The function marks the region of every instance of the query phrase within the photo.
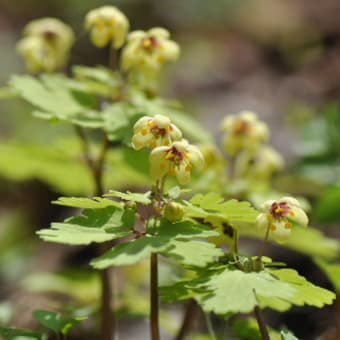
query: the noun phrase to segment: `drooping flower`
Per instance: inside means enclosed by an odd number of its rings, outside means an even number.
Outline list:
[[[190,144],[185,140],[173,142],[170,146],[160,146],[153,149],[150,155],[151,169],[151,174],[154,179],[159,180],[167,175],[171,176],[175,176],[180,184],[186,184],[190,181],[190,177],[193,167],[196,167],[200,171],[204,166],[204,159],[202,154],[196,146]]]
[[[96,46],[100,48],[105,46],[111,43],[114,48],[120,48],[124,44],[129,28],[129,22],[127,18],[120,10],[113,6],[103,6],[92,10],[86,15],[85,20],[85,28],[90,31],[90,36],[92,43]]]
[[[284,165],[284,161],[282,157],[276,150],[269,146],[265,145],[258,148],[258,149],[255,153],[251,154],[247,152],[242,152],[239,156],[236,161],[236,168],[239,175],[243,177],[252,178],[257,180],[262,179],[266,180],[270,178],[274,173],[282,169]]]
[[[306,214],[301,207],[299,202],[295,198],[289,197],[284,197],[277,201],[270,200],[264,203],[262,207],[262,212],[257,218],[256,222],[258,229],[263,230],[263,231],[268,229],[266,228],[270,228],[270,232],[275,240],[280,243],[285,242],[289,238],[293,224],[296,224],[307,227],[308,223],[308,218]]]
[[[53,72],[59,70],[64,67],[69,57],[70,50],[74,42],[74,34],[71,28],[58,19],[54,18],[44,18],[42,19],[34,20],[25,26],[24,31],[24,37],[17,43],[17,49],[24,59],[28,70],[34,73],[41,72]]]
[[[140,30],[131,32],[128,36],[128,41],[122,52],[122,69],[128,72],[137,70],[146,73],[152,73],[157,72],[160,70],[164,63],[178,60],[180,49],[177,43],[169,39],[171,34],[165,29],[156,27],[158,28],[153,28],[147,31],[142,31]]]
[[[257,116],[254,112],[248,111],[243,111],[239,113],[240,114],[227,116],[222,123],[222,129],[225,133],[223,142],[225,150],[230,154],[233,155],[242,150],[247,150],[253,153],[258,147],[258,146],[267,141],[269,137],[269,133],[267,125],[263,122],[258,120]]]
[[[132,138],[132,144],[133,148],[137,150],[141,149],[145,147],[149,147],[152,149],[158,146],[166,146],[170,145],[172,141],[176,141],[182,139],[182,134],[180,130],[172,123],[168,117],[161,115],[155,115],[154,117],[146,116],[142,117],[135,123],[134,128],[134,134]]]

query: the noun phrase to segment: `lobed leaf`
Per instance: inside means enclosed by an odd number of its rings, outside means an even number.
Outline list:
[[[59,197],[56,201],[52,201],[53,204],[59,205],[76,208],[87,209],[99,209],[114,206],[118,208],[122,208],[122,205],[119,203],[105,198],[99,197],[90,198],[78,197]]]
[[[196,243],[190,247],[189,243],[195,242],[191,240],[192,237],[208,237],[212,235],[216,235],[216,232],[209,229],[195,222],[190,220],[174,223],[162,219],[159,224],[155,229],[155,234],[147,234],[134,240],[116,246],[103,255],[95,259],[90,264],[97,269],[102,269],[111,266],[117,266],[130,265],[138,262],[147,257],[152,253],[160,253],[165,256],[171,256],[178,259],[180,257],[183,263],[190,264],[198,263],[199,264],[211,262],[214,256],[218,256],[220,252],[214,249],[214,246],[207,243],[201,244]],[[190,260],[189,258],[193,252],[195,247],[197,251],[202,251],[202,254],[195,259]],[[179,242],[180,239],[189,244],[185,245]]]
[[[207,242],[194,240],[187,241],[179,240],[175,240],[171,242],[171,248],[161,253],[169,256],[174,257],[176,260],[185,265],[192,266],[203,267],[215,260],[217,256],[218,257],[224,254],[222,250],[216,247],[212,244]]]
[[[110,206],[100,209],[85,209],[82,215],[69,218],[63,223],[52,223],[51,228],[38,231],[37,234],[45,241],[68,244],[75,245],[86,245],[94,242],[99,243],[123,237],[130,234],[135,221],[135,217],[133,211],[119,209],[114,206]]]
[[[202,284],[201,288],[205,288],[211,293],[199,300],[204,310],[218,314],[237,313],[244,313],[251,312],[258,303],[258,299],[262,296],[269,298],[276,298],[284,301],[293,297],[296,293],[296,289],[286,282],[281,282],[269,273],[265,271],[246,273],[242,271],[225,269],[222,273],[213,276],[206,283]]]
[[[147,205],[151,203],[151,199],[149,197],[151,192],[150,191],[145,193],[133,193],[129,192],[129,191],[125,193],[113,190],[110,190],[109,193],[105,194],[106,197],[117,197],[123,200],[129,201],[133,201],[137,203],[141,203],[142,204]]]
[[[236,227],[241,223],[254,223],[258,214],[257,210],[252,207],[249,202],[243,202],[235,200],[224,201],[223,197],[219,194],[215,193],[209,193],[205,195],[201,194],[195,195],[189,202],[185,202],[186,206],[185,211],[188,216],[198,218],[202,218],[207,222],[213,224],[214,226],[221,227],[225,222],[235,227]]]

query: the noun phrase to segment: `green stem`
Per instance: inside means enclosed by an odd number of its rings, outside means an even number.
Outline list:
[[[232,239],[233,243],[232,244],[232,253],[234,260],[238,260],[238,231],[235,229],[233,229],[233,235]]]
[[[150,260],[150,297],[151,301],[150,320],[150,324],[151,340],[160,340],[159,323],[159,307],[158,284],[158,257],[157,253],[152,253]]]
[[[266,248],[267,243],[269,236],[270,228],[270,224],[269,224],[266,230],[266,233],[264,238],[262,242],[261,248],[260,251],[259,260],[262,264],[262,258],[264,255]]]
[[[270,338],[267,327],[262,314],[261,310],[259,306],[255,306],[254,310],[254,314],[258,324],[261,336],[263,340],[270,340]]]
[[[210,314],[208,313],[205,314],[206,320],[206,322],[209,334],[212,340],[217,340],[217,338],[213,328],[210,316]]]

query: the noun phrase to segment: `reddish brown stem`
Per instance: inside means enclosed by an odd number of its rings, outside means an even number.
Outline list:
[[[267,329],[266,324],[263,317],[261,310],[259,306],[255,306],[254,310],[254,314],[258,324],[261,335],[263,340],[270,340],[270,337]]]
[[[150,324],[151,340],[160,340],[159,323],[159,307],[158,284],[158,258],[157,253],[152,253],[150,259],[150,291],[151,301],[150,320]]]
[[[76,126],[75,128],[78,136],[82,143],[83,155],[88,167],[91,172],[95,187],[95,196],[102,196],[104,192],[103,179],[103,174],[105,159],[109,146],[109,142],[105,134],[99,155],[96,161],[92,156],[90,146],[87,136],[83,128]],[[115,336],[115,321],[111,306],[112,302],[112,284],[111,280],[110,269],[108,268],[100,271],[101,285],[101,333],[100,340],[114,340]],[[109,249],[108,244],[98,244],[98,252],[100,256]]]

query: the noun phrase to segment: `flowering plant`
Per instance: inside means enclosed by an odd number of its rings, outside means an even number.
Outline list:
[[[234,322],[227,316],[253,312],[257,323],[256,334],[267,340],[279,333],[267,327],[262,315],[263,307],[282,312],[294,306],[308,305],[322,307],[333,302],[335,294],[310,282],[293,269],[266,256],[266,246],[271,239],[316,258],[321,247],[333,259],[340,248],[339,242],[333,243],[320,233],[316,237],[321,246],[317,249],[299,243],[301,238],[315,238],[315,232],[308,227],[307,205],[272,188],[271,182],[274,175],[283,168],[283,157],[269,145],[269,128],[254,112],[246,111],[226,117],[222,122],[224,155],[213,142],[213,137],[193,119],[172,102],[158,96],[157,80],[165,65],[178,59],[180,50],[165,28],[129,32],[129,21],[120,10],[110,5],[91,10],[85,17],[85,26],[95,47],[109,47],[110,65],[98,67],[72,66],[71,76],[59,73],[67,63],[74,38],[73,30],[57,19],[49,18],[33,21],[24,29],[24,37],[18,44],[18,50],[25,62],[28,70],[37,75],[16,75],[9,80],[9,87],[13,94],[31,104],[35,118],[70,126],[72,133],[69,139],[35,147],[39,150],[29,159],[34,175],[65,195],[52,203],[78,210],[63,222],[52,223],[50,228],[43,228],[36,233],[44,241],[79,246],[96,245],[96,255],[89,263],[92,268],[100,271],[99,279],[101,283],[100,310],[101,328],[97,332],[103,340],[113,339],[116,335],[114,319],[118,311],[112,286],[112,268],[140,265],[146,259],[150,264],[150,334],[152,340],[160,340],[159,298],[166,302],[187,301],[185,315],[200,308],[205,313],[211,337],[215,336],[210,320],[212,312],[227,324]],[[63,335],[81,319],[63,319],[60,314],[40,311],[34,315],[44,326]],[[164,259],[171,264],[171,270],[178,273],[176,280],[160,287],[158,271]],[[262,240],[258,251],[243,248],[239,241],[244,236]],[[54,159],[49,161],[38,159],[35,167],[31,164],[41,153]],[[10,328],[17,337],[30,331]],[[292,339],[293,335],[280,329],[282,339]],[[0,334],[8,334],[9,328],[3,328]],[[55,166],[62,176],[55,176]],[[119,57],[113,57],[120,48]],[[27,177],[31,176],[27,165]],[[121,189],[128,188],[136,192]]]

